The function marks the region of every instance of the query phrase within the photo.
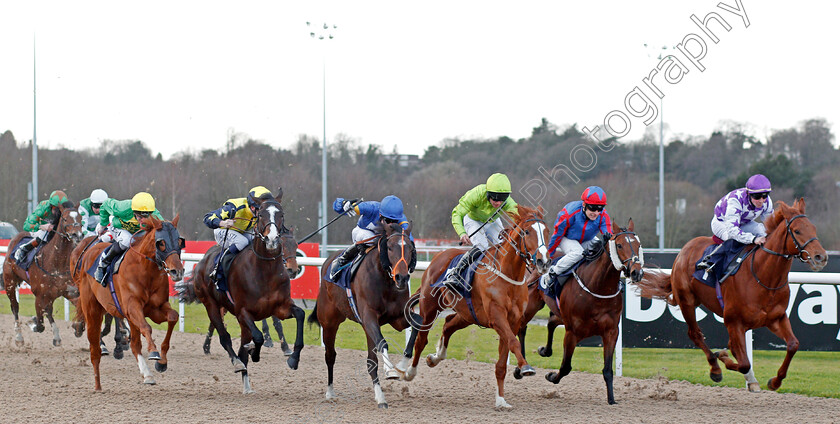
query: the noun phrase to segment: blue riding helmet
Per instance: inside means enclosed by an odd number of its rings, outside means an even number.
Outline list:
[[[380,214],[382,217],[401,222],[408,220],[404,214],[404,209],[402,201],[397,197],[393,195],[389,195],[382,199],[380,203]]]

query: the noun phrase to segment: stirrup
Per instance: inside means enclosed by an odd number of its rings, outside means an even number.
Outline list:
[[[696,269],[699,270],[703,270],[712,268],[712,266],[715,265],[708,260],[710,258],[704,258],[703,260],[696,265]]]

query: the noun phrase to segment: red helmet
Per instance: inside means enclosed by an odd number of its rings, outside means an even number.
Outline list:
[[[581,196],[581,200],[586,204],[595,205],[607,205],[607,198],[606,194],[603,189],[597,186],[588,186],[583,192]]]

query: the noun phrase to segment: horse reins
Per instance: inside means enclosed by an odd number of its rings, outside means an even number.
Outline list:
[[[629,274],[630,267],[638,263],[643,265],[643,256],[640,242],[640,247],[639,252],[636,252],[629,238],[631,234],[638,242],[638,236],[633,231],[622,231],[609,238],[608,242],[610,246],[610,257],[612,265],[617,271]],[[616,253],[613,249],[615,245],[615,240],[622,235],[627,235],[630,246],[632,256],[621,262]],[[601,295],[593,292],[587,288],[580,278],[573,269],[572,274],[582,289],[594,297],[601,299],[610,299],[620,295],[624,288],[620,278],[618,288],[614,294],[608,295]],[[617,259],[621,267],[617,267],[613,257]],[[598,256],[603,253],[603,246]],[[630,263],[628,268],[628,261]]]
[[[799,218],[807,217],[807,214],[799,214],[786,221],[786,231],[783,246],[785,246],[787,241],[788,235],[792,239],[797,249],[797,254],[788,254],[776,252],[766,247],[762,244],[760,249],[772,255],[781,257],[787,260],[792,260],[794,256],[804,263],[809,261],[811,257],[810,253],[804,248],[810,243],[818,239],[817,237],[813,237],[803,244],[800,244],[791,230],[791,225],[793,221]],[[750,270],[757,283],[762,287],[768,290],[775,291],[787,286],[787,279],[785,283],[777,287],[768,287],[761,283],[761,282],[754,270],[755,254],[756,249],[753,249],[752,259],[750,265]],[[803,252],[808,254],[808,260],[802,258],[802,254]]]
[[[510,231],[504,233],[507,240],[514,249],[516,253],[525,263],[527,270],[532,271],[536,266],[536,256],[539,251],[540,247],[545,246],[544,239],[535,249],[534,254],[529,254],[526,249],[520,249],[517,243],[512,240],[509,234],[515,231],[519,237],[519,242],[523,242],[529,231],[522,228],[521,224],[525,224],[529,222],[542,222],[542,219],[532,218],[519,223]],[[523,281],[517,281],[512,279],[488,263],[481,262],[476,266],[483,266],[507,282],[514,285],[523,285],[527,277],[527,272],[523,277]],[[501,249],[497,246],[494,252],[493,259],[498,262],[496,255]]]

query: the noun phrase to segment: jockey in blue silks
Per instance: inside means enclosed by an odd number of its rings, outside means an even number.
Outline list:
[[[348,264],[367,246],[371,245],[375,236],[383,233],[384,225],[397,223],[404,229],[409,229],[409,223],[405,215],[402,201],[394,195],[390,195],[383,198],[381,202],[369,201],[357,203],[343,198],[337,198],[333,204],[334,211],[338,213],[345,213],[350,216],[360,215],[357,224],[353,229],[351,235],[354,244],[348,248],[338,257],[333,262],[330,271],[330,278],[334,279],[335,275]],[[412,242],[414,237],[409,235]]]
[[[715,207],[711,227],[713,234],[724,241],[732,239],[744,244],[750,244],[763,245],[766,240],[766,230],[764,224],[756,221],[759,217],[762,221],[772,214],[774,210],[769,194],[772,190],[771,184],[767,177],[761,174],[755,174],[748,179],[745,187],[733,190],[718,201]],[[708,268],[712,265],[709,260],[710,256],[717,251],[720,245],[697,265],[699,269]]]
[[[583,191],[580,201],[569,202],[559,213],[554,228],[554,232],[549,243],[548,251],[551,255],[558,246],[564,252],[564,256],[560,258],[556,264],[549,268],[549,272],[543,275],[541,283],[543,287],[548,287],[554,277],[565,272],[582,259],[584,250],[589,247],[595,237],[600,233],[606,234],[610,232],[611,224],[610,217],[605,209],[607,202],[607,196],[603,189],[597,186],[590,186]]]

